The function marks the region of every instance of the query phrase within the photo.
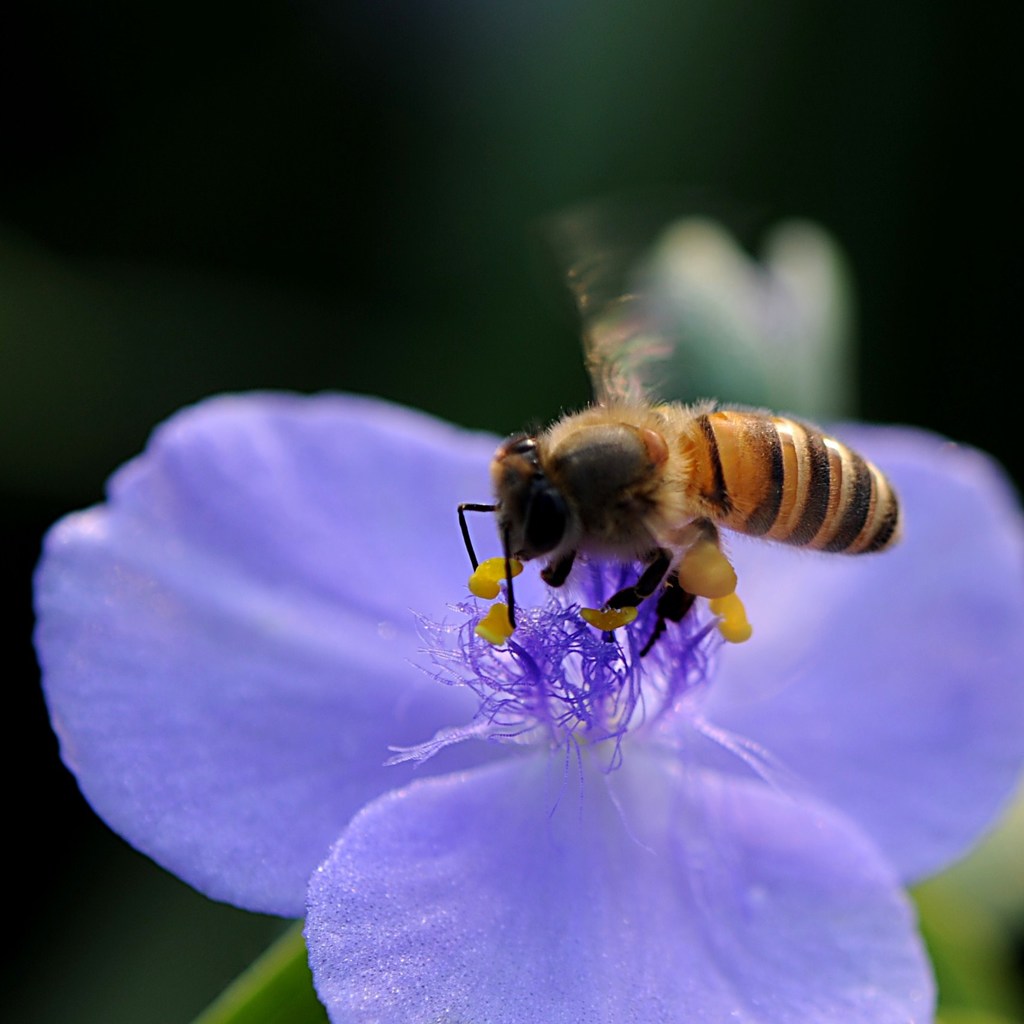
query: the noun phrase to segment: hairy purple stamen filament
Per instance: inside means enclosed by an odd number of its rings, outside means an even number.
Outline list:
[[[448,685],[467,685],[479,697],[479,709],[470,724],[444,730],[425,743],[398,751],[392,761],[424,760],[445,746],[473,737],[500,742],[544,742],[555,748],[567,744],[576,747],[610,743],[608,767],[615,768],[621,757],[621,742],[627,733],[652,723],[678,708],[681,698],[707,681],[709,655],[715,646],[713,626],[692,613],[681,624],[672,624],[644,659],[639,654],[656,623],[654,601],[645,602],[634,624],[615,632],[610,640],[581,620],[578,604],[568,603],[554,590],[541,608],[521,608],[516,632],[502,649],[491,645],[473,633],[484,611],[476,602],[459,605],[452,609],[468,619],[458,627],[421,620],[429,654],[435,666],[432,677]],[[629,578],[629,570],[592,564],[582,583],[583,596],[598,604],[604,595],[620,589]]]

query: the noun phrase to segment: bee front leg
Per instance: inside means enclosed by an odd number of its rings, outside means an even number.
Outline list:
[[[606,608],[617,609],[637,606],[645,599],[651,596],[664,578],[671,563],[671,553],[659,547],[654,553],[651,560],[635,585],[620,590],[606,601]]]
[[[565,582],[573,566],[577,553],[573,549],[556,561],[546,566],[540,573],[542,580],[551,587],[561,587]]]

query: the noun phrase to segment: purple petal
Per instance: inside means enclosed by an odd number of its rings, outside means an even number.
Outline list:
[[[1019,505],[1004,479],[987,457],[920,432],[893,429],[861,432],[850,436],[894,480],[905,510],[905,538],[892,552],[858,558],[815,555],[754,543],[732,545],[755,635],[746,646],[724,650],[706,713],[714,723],[764,746],[818,795],[858,820],[909,880],[938,869],[965,850],[995,818],[1019,778],[1024,758],[1024,538]]]
[[[633,745],[621,770],[607,777],[587,768],[581,801],[573,768],[567,786],[561,768],[540,755],[456,775],[425,780],[375,801],[357,816],[311,882],[307,937],[316,986],[335,1024],[456,1021],[637,1024],[738,1020],[759,1024],[903,1024],[931,1019],[932,983],[911,914],[890,870],[862,835],[829,810],[789,800],[757,782],[692,771]]]
[[[476,704],[468,692],[439,685],[410,664],[419,646],[412,608],[443,614],[445,602],[464,596],[468,566],[454,515],[457,501],[486,497],[491,440],[455,430],[427,417],[366,399],[268,395],[213,399],[177,416],[157,431],[146,452],[113,477],[108,504],[68,517],[51,531],[37,578],[38,645],[50,710],[65,760],[98,813],[133,844],[207,894],[255,910],[301,914],[308,877],[356,808],[409,777],[410,768],[383,768],[391,744],[410,744],[471,716]],[[471,743],[429,767],[437,772],[488,755]]]

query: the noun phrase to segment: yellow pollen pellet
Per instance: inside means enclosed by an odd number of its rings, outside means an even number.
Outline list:
[[[637,608],[628,606],[618,609],[608,609],[602,610],[587,608],[582,608],[580,612],[582,618],[589,624],[600,630],[608,632],[632,622],[637,618]]]
[[[752,628],[747,619],[745,609],[741,600],[737,594],[733,593],[723,597],[710,600],[709,605],[711,612],[720,617],[718,629],[725,640],[732,643],[741,643],[747,641],[752,636]]]
[[[475,628],[476,635],[495,646],[505,643],[514,631],[509,619],[507,604],[497,603],[491,607],[486,615]]]
[[[481,562],[471,576],[468,585],[470,592],[477,597],[489,600],[497,597],[500,591],[499,583],[506,579],[505,558],[497,557]],[[522,571],[522,565],[517,559],[509,559],[512,577],[518,576]]]
[[[726,597],[735,591],[737,583],[736,573],[726,557],[714,542],[707,540],[698,540],[685,554],[679,566],[678,573],[679,581],[684,590],[694,595],[713,599]]]

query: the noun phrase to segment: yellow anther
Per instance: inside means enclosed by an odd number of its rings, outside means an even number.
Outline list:
[[[585,621],[596,628],[607,632],[628,624],[634,621],[637,616],[637,608],[628,606],[617,609],[607,609],[601,610],[589,608],[582,608],[580,614]]]
[[[685,554],[679,566],[678,577],[682,588],[691,594],[712,599],[726,597],[735,591],[737,583],[736,573],[730,563],[714,541],[701,539],[697,541]]]
[[[733,593],[723,597],[710,600],[709,605],[711,612],[721,618],[718,624],[719,630],[725,640],[732,643],[741,643],[747,641],[752,636],[752,628],[747,619],[745,609],[741,600],[737,594]]]
[[[505,643],[512,634],[514,630],[509,620],[508,607],[502,603],[492,605],[485,617],[481,620],[475,628],[476,635],[496,646]]]
[[[500,590],[499,583],[506,579],[506,564],[504,558],[496,557],[481,562],[471,576],[468,585],[472,594],[480,598],[490,600],[498,596]],[[522,565],[517,559],[510,559],[509,563],[512,577],[518,576],[522,571]]]

